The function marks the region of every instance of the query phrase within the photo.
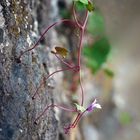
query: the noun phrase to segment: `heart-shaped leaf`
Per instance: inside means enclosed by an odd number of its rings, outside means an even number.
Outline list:
[[[69,51],[65,48],[61,47],[55,47],[55,51],[51,51],[51,53],[56,54],[58,54],[64,58],[67,56],[68,52]]]

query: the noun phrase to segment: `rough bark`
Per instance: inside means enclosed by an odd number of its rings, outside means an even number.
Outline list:
[[[55,117],[54,111],[51,109],[41,120],[37,126],[33,123],[36,116],[43,110],[45,106],[53,102],[54,101],[52,93],[53,93],[53,83],[46,83],[40,90],[40,97],[33,101],[31,97],[35,91],[36,87],[38,86],[43,75],[47,75],[50,68],[55,69],[55,65],[56,64],[52,63],[53,58],[49,56],[48,50],[52,43],[53,34],[50,31],[47,35],[47,39],[41,40],[41,45],[36,49],[31,52],[26,53],[22,58],[21,63],[17,63],[16,59],[19,55],[21,51],[25,50],[33,45],[39,37],[39,33],[41,33],[43,29],[51,23],[56,16],[51,13],[55,13],[54,3],[49,0],[0,0],[0,140],[58,140],[58,123]],[[45,47],[46,43],[47,41],[47,48]],[[52,78],[50,82],[52,82]]]

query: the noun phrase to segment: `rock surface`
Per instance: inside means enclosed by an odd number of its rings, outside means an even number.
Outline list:
[[[52,46],[53,42],[53,30],[47,34],[47,38],[41,41],[41,45],[36,49],[31,52],[26,53],[22,58],[20,64],[16,59],[20,52],[27,49],[33,45],[39,37],[39,35],[46,26],[50,25],[53,21],[56,15],[51,13],[56,13],[54,8],[56,1],[51,2],[50,0],[38,0],[40,1],[32,0],[0,0],[0,140],[58,140],[58,124],[53,110],[48,111],[47,114],[43,116],[38,125],[34,125],[34,120],[37,116],[44,108],[46,105],[50,104],[54,101],[53,94],[53,83],[47,83],[39,90],[40,98],[38,98],[33,101],[31,96],[34,94],[36,87],[38,87],[41,79],[43,75],[50,73],[50,69],[55,69],[57,64],[52,63],[54,58],[50,56],[49,52]],[[47,48],[44,43],[44,42],[47,42]],[[53,79],[50,80],[53,81]]]

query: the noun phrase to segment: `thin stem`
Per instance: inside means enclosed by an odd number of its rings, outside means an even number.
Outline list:
[[[81,106],[83,106],[84,100],[84,93],[81,81],[81,59],[79,58],[81,58],[82,44],[83,37],[85,29],[87,23],[88,15],[88,10],[86,10],[86,15],[85,20],[81,29],[80,39],[79,43],[78,52],[78,65],[80,69],[79,74],[79,81],[81,89],[81,97],[82,95],[81,100]]]
[[[81,31],[79,44],[78,51],[78,65],[81,66],[81,58],[80,60],[81,56],[82,43],[84,31],[83,28]]]
[[[80,78],[79,76],[79,82],[81,90],[81,106],[83,106],[84,102],[84,92],[81,80],[81,73],[80,75],[81,71],[80,69],[79,74]]]
[[[83,37],[85,29],[87,23],[88,15],[88,11],[86,11],[86,15],[85,20],[81,29],[80,39],[79,43],[78,56],[78,64],[80,67],[81,63],[81,59],[80,61],[81,55],[82,45]]]
[[[75,10],[74,1],[73,4],[73,9],[72,7],[74,19],[76,23],[79,28],[82,28],[82,26],[79,22],[77,18],[76,11]]]
[[[62,59],[56,54],[54,55],[63,63],[70,68],[74,67],[73,66],[66,62]]]
[[[48,105],[47,108],[46,106],[43,112],[34,120],[35,123],[39,120],[50,107],[54,107],[52,108],[56,107],[69,112],[77,112],[77,110],[75,109],[70,109],[59,105],[55,105],[51,104],[52,105]]]
[[[79,44],[78,51],[78,59],[79,73],[79,80],[81,91],[81,106],[83,106],[84,100],[84,93],[81,81],[81,58],[80,60],[81,56],[82,43],[84,31],[83,28],[81,31]]]
[[[64,128],[65,132],[66,135],[70,130],[72,128],[74,128],[75,124],[81,113],[78,113],[73,123],[68,126]]]
[[[88,17],[88,10],[86,10],[86,14],[84,22],[82,26],[82,27],[84,31],[87,23]]]
[[[76,120],[73,125],[73,128],[75,128],[75,127],[80,120],[81,118],[87,110],[85,110],[85,111],[79,114],[79,116],[77,116]]]
[[[71,125],[71,128],[75,128],[75,123],[76,123],[78,119],[81,114],[82,113],[78,113],[77,116],[74,121]]]
[[[32,50],[37,47],[37,46],[41,40],[42,40],[44,36],[50,29],[58,24],[65,22],[69,22],[74,25],[75,25],[75,22],[72,21],[68,19],[63,19],[59,21],[54,23],[47,28],[45,30],[42,34],[40,38],[38,40],[33,47],[26,50],[20,54],[19,59],[20,60],[22,56],[23,55],[27,52],[31,51]]]
[[[73,68],[70,68],[58,70],[50,74],[46,77],[44,78],[46,79],[42,78],[44,79],[43,81],[36,90],[33,96],[32,95],[32,99],[35,99],[35,97],[38,93],[39,89],[43,86],[41,85],[44,85],[44,81],[45,82],[44,80],[47,80],[47,79],[56,73],[68,70],[73,69],[76,67],[71,67]]]
[[[71,70],[75,71],[79,73],[79,82],[81,90],[81,106],[83,106],[84,102],[84,93],[82,84],[81,79],[81,59],[82,43],[84,34],[88,18],[88,10],[86,10],[86,13],[85,18],[83,24],[82,24],[79,22],[77,17],[75,7],[73,2],[73,11],[74,21],[75,19],[74,25],[76,24],[77,26],[80,30],[81,31],[79,40],[78,51],[78,64],[77,66],[73,66],[70,64],[66,62],[62,59],[56,54],[55,55],[60,61],[68,67],[69,68],[65,69],[58,70],[54,72],[46,77],[45,76],[45,80],[46,80],[51,76],[58,72],[61,72],[67,70]],[[71,128],[75,128],[75,127],[80,120],[81,118],[87,110],[86,110],[83,112],[78,112],[77,109],[69,109],[65,107],[57,105],[56,105],[50,104],[52,105],[47,106],[44,110],[35,120],[36,123],[44,114],[50,107],[56,107],[64,110],[70,112],[74,112],[78,113],[73,123],[69,125],[69,126],[65,128],[65,132],[68,133]],[[73,22],[70,20],[65,19],[63,20],[62,20],[58,22],[56,22],[47,28],[41,36],[40,38],[33,47],[27,50],[21,54],[19,58],[21,58],[22,55],[27,52],[33,49],[37,46],[40,41],[48,31],[51,28],[57,24],[63,22]],[[38,91],[44,83],[44,80],[37,89],[34,95],[33,94],[33,99],[38,93]],[[89,1],[90,3],[90,0]]]
[[[73,123],[69,125],[69,126],[65,128],[65,133],[67,134],[71,128],[75,128],[77,124],[83,115],[87,110],[83,111],[85,112],[79,113],[78,113]]]

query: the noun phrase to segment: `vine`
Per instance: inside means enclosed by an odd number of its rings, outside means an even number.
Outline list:
[[[21,62],[21,59],[24,54],[31,51],[37,47],[39,43],[44,37],[51,28],[59,24],[64,23],[69,23],[74,26],[78,29],[80,30],[79,42],[78,47],[78,57],[77,55],[78,60],[78,64],[76,65],[69,63],[65,61],[65,58],[68,52],[67,49],[60,47],[55,47],[55,50],[54,50],[50,52],[68,68],[57,70],[50,74],[46,77],[43,78],[43,80],[38,87],[32,97],[33,101],[34,100],[38,94],[39,89],[41,88],[45,81],[53,75],[59,72],[67,71],[71,71],[76,72],[79,74],[79,82],[81,90],[81,100],[79,104],[75,104],[75,108],[73,109],[66,108],[66,107],[54,104],[47,105],[43,111],[38,115],[34,121],[36,125],[38,121],[45,113],[46,113],[48,109],[56,107],[63,110],[70,112],[74,112],[78,114],[77,115],[73,123],[68,125],[67,127],[64,127],[64,130],[66,134],[68,133],[71,128],[75,128],[81,118],[85,113],[93,111],[94,108],[98,108],[101,109],[100,103],[99,105],[96,100],[96,99],[86,108],[83,107],[84,101],[84,94],[83,87],[81,81],[81,55],[83,40],[83,38],[88,20],[89,12],[94,11],[94,7],[90,0],[73,0],[73,6],[72,11],[74,19],[74,21],[69,19],[63,19],[59,21],[54,23],[44,30],[44,31],[41,36],[35,44],[34,46],[26,50],[20,54],[17,60],[19,61],[17,62]],[[80,22],[79,21],[77,16],[75,4],[76,4],[79,3],[85,6],[86,7],[85,12],[85,16],[82,23]]]

